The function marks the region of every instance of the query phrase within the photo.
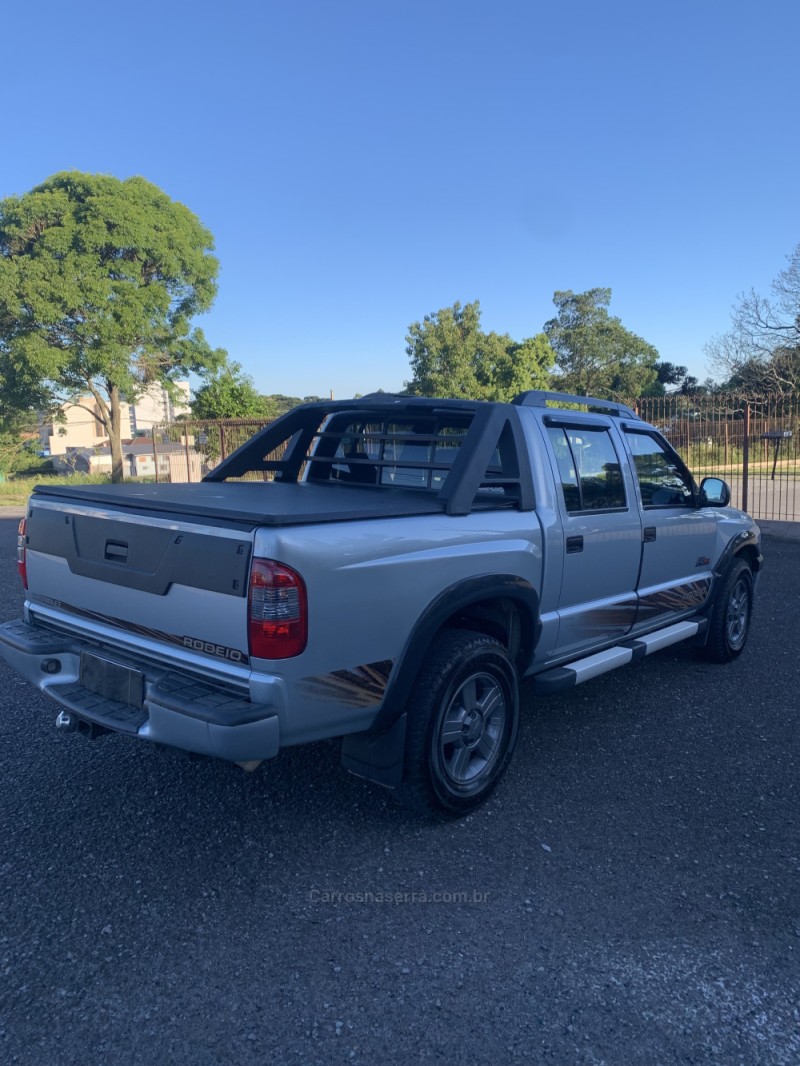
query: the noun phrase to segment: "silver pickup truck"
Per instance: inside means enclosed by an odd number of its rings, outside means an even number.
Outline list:
[[[201,484],[36,487],[19,532],[19,568],[26,590],[23,618],[0,627],[0,652],[17,670],[59,705],[58,728],[95,734],[113,731],[238,763],[249,770],[289,745],[340,736],[346,769],[392,788],[400,800],[418,811],[456,815],[470,811],[490,793],[510,762],[518,731],[520,679],[529,678],[534,693],[556,693],[680,641],[692,641],[717,663],[732,660],[746,645],[761,554],[759,529],[747,515],[730,507],[728,485],[711,477],[698,486],[667,440],[626,406],[596,399],[530,391],[509,404],[383,396],[301,406],[266,428],[209,473]]]

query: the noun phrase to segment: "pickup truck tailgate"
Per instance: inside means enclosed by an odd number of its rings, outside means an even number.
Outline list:
[[[35,496],[30,503],[27,524],[27,566],[31,615],[51,626],[66,622],[82,632],[97,626],[117,629],[124,644],[124,630],[240,665],[247,662],[247,592],[254,531],[245,527],[224,528],[175,518],[145,515]]]

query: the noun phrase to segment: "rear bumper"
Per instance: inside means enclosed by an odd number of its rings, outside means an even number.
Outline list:
[[[85,641],[64,636],[20,619],[0,626],[0,653],[21,675],[79,720],[142,739],[236,762],[267,759],[277,755],[280,745],[278,709],[267,704],[255,704],[231,688],[206,683],[172,668],[144,668],[124,655],[110,654]],[[87,688],[81,681],[81,656],[85,653],[144,674],[143,699],[129,703]]]

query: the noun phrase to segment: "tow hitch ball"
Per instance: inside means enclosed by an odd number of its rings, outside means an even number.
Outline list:
[[[71,733],[78,732],[92,739],[108,734],[112,731],[105,727],[94,723],[85,721],[68,711],[61,711],[58,715],[55,723],[58,731],[64,733]]]
[[[75,732],[78,727],[78,720],[76,716],[65,711],[61,711],[56,718],[56,727],[60,732],[69,733]]]

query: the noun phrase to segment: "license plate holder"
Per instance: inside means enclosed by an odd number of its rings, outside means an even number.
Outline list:
[[[80,663],[80,683],[82,687],[115,702],[135,708],[142,708],[144,700],[144,674],[134,669],[90,653],[82,652]]]

